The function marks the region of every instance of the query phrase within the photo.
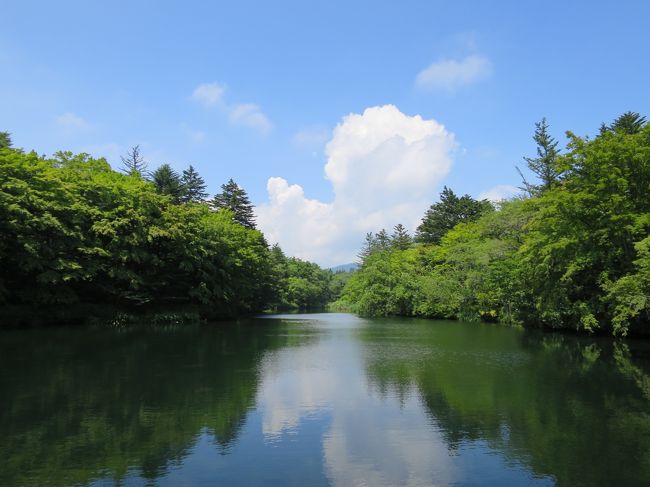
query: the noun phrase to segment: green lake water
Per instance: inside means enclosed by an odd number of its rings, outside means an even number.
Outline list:
[[[276,315],[232,323],[185,327],[67,328],[4,331],[0,333],[0,486],[140,486],[289,485],[302,486],[522,486],[650,486],[650,347],[647,341],[625,341],[525,331],[494,325],[407,319],[364,320],[348,314]]]

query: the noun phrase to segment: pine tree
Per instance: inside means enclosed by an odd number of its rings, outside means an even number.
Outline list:
[[[288,277],[287,258],[278,243],[275,243],[269,250],[269,259],[271,267],[275,280],[274,286],[278,287],[282,287],[284,280]],[[280,292],[280,290],[276,288],[276,292]]]
[[[537,195],[549,189],[558,183],[562,174],[557,167],[556,161],[559,155],[557,147],[558,143],[548,132],[549,127],[544,117],[541,121],[535,124],[536,129],[533,138],[537,145],[537,158],[524,157],[527,166],[540,180],[542,184],[534,184],[527,181],[519,167],[516,168],[522,179],[523,187],[520,188],[532,196]]]
[[[0,132],[0,149],[7,148],[11,148],[12,146],[11,134],[10,133],[5,131],[6,132]]]
[[[127,157],[121,156],[122,164],[122,171],[129,175],[137,175],[143,179],[146,175],[148,164],[141,155],[139,145],[136,145],[130,149],[126,156]]]
[[[374,236],[372,232],[368,232],[365,237],[364,243],[361,249],[357,255],[358,261],[362,266],[365,261],[372,253],[375,249],[376,245],[376,241]]]
[[[151,180],[159,193],[169,195],[175,203],[180,202],[182,197],[184,194],[184,190],[183,185],[179,176],[171,167],[169,164],[163,164],[151,174]]]
[[[459,198],[452,190],[445,186],[440,195],[440,202],[432,204],[425,214],[423,219],[416,232],[416,239],[418,242],[439,244],[443,236],[450,230],[459,223],[469,221],[474,221],[487,212],[494,209],[491,203],[486,200],[476,200],[467,194]]]
[[[385,229],[383,229],[375,235],[375,250],[380,251],[387,250],[390,246],[391,240]]]
[[[227,209],[233,212],[234,216],[234,220],[247,228],[252,229],[256,228],[253,206],[250,201],[245,190],[238,185],[231,178],[227,183],[221,186],[222,192],[214,196],[211,205],[215,210],[222,209]]]
[[[183,193],[181,199],[181,201],[185,203],[190,202],[194,202],[196,203],[204,201],[208,196],[206,189],[206,184],[204,180],[193,167],[191,164],[188,169],[183,171],[181,179]]]
[[[640,113],[628,111],[616,119],[608,129],[614,132],[620,132],[632,135],[638,133],[646,123],[646,117],[640,115]]]
[[[408,233],[405,227],[400,223],[394,227],[393,233],[391,237],[391,246],[396,249],[403,250],[409,248],[412,243],[412,238]]]

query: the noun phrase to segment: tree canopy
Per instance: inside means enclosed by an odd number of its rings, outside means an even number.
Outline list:
[[[449,188],[445,186],[440,195],[440,201],[431,205],[424,216],[421,223],[417,228],[416,239],[418,242],[435,244],[439,243],[444,235],[455,226],[462,222],[474,221],[487,212],[493,209],[492,204],[486,200],[476,200],[470,196],[466,195],[459,197]]]
[[[193,203],[197,193],[186,203],[182,203],[183,188],[177,175],[169,165],[163,165],[153,172],[150,180],[114,171],[104,159],[94,159],[86,154],[58,153],[51,158],[2,147],[0,155],[0,302],[4,312],[23,309],[34,315],[33,308],[65,312],[79,306],[102,304],[136,310],[159,305],[193,305],[208,317],[232,316],[271,308],[324,306],[330,298],[331,273],[313,264],[286,257],[278,260],[268,246],[262,233],[251,224],[239,224],[245,213],[234,214],[229,207],[214,212],[206,205]],[[248,200],[242,190],[235,193],[244,209]]]

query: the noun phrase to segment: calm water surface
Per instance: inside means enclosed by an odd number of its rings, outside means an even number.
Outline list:
[[[647,342],[625,342],[524,331],[489,325],[405,319],[363,320],[347,314],[280,315],[245,322],[189,327],[109,329],[60,329],[0,332],[0,486],[226,485],[457,486],[497,485],[650,486],[650,354]]]

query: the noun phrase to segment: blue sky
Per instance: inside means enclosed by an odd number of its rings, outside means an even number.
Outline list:
[[[288,252],[329,266],[351,260],[366,231],[402,222],[413,230],[425,207],[436,199],[443,184],[477,197],[497,187],[519,184],[514,166],[535,152],[531,136],[535,122],[546,115],[554,135],[564,143],[564,130],[594,135],[599,125],[630,109],[650,116],[650,99],[647,88],[650,71],[646,29],[650,11],[649,2],[550,2],[546,1],[480,2],[333,2],[20,2],[4,3],[0,33],[0,130],[10,131],[17,146],[47,154],[64,149],[106,157],[114,166],[131,145],[140,144],[152,168],[166,161],[179,170],[192,163],[205,178],[213,194],[231,176],[246,189],[259,210],[260,225],[272,241],[278,240]],[[399,176],[409,171],[422,182],[412,184]],[[397,174],[390,175],[393,160]]]

